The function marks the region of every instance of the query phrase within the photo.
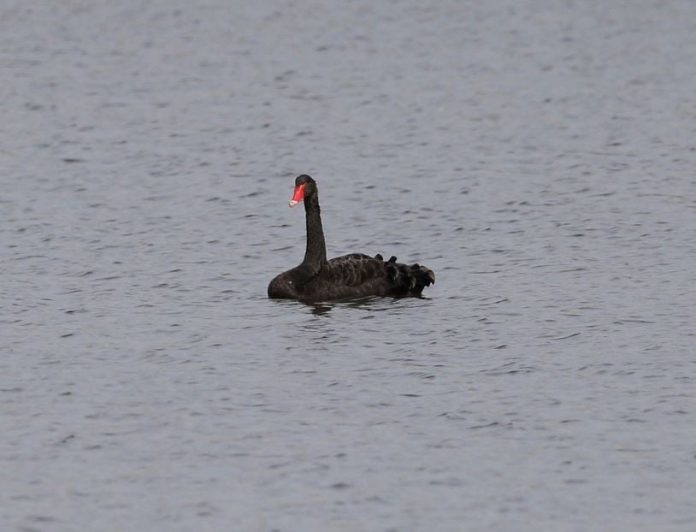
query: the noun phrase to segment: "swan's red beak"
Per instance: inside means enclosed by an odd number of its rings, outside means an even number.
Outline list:
[[[293,194],[291,199],[289,202],[289,207],[293,207],[304,199],[304,192],[305,184],[295,186]]]

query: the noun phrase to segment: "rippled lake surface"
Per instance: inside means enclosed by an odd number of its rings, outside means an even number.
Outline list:
[[[0,402],[0,521],[2,530],[236,530],[251,531],[692,530],[696,521],[696,176],[696,4],[690,1],[486,2],[242,2],[208,1],[36,2],[0,1],[0,65],[3,121],[0,131]],[[438,277],[423,299],[382,299],[313,305],[266,299],[267,281],[300,261],[304,252],[304,212],[286,208],[294,176],[308,172],[318,180],[329,254],[376,253],[430,266]]]

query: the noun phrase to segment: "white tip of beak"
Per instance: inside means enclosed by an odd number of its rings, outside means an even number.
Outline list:
[[[297,205],[299,202],[295,200],[290,200],[289,203],[289,207],[291,207],[291,208]]]

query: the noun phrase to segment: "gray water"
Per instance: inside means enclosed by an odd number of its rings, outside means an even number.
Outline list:
[[[231,531],[694,530],[696,519],[696,265],[696,3],[684,1],[321,2],[117,1],[0,1],[0,239],[0,529],[11,531]],[[330,257],[358,251],[423,263],[436,271],[437,282],[422,299],[382,299],[311,306],[266,299],[267,281],[300,261],[304,252],[304,215],[286,207],[294,176],[309,172],[318,182]]]

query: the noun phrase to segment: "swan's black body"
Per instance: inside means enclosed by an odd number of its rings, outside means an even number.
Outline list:
[[[307,231],[307,247],[303,262],[298,266],[279,275],[272,280],[268,288],[268,296],[272,298],[296,299],[306,301],[321,301],[372,296],[420,296],[423,288],[435,282],[434,273],[429,269],[418,264],[408,265],[396,262],[396,256],[385,262],[380,254],[373,257],[362,254],[351,254],[329,260],[326,259],[326,249],[321,220],[316,183],[312,178],[306,175],[300,175],[295,182],[295,195],[291,204],[297,203],[295,196],[304,199]]]

